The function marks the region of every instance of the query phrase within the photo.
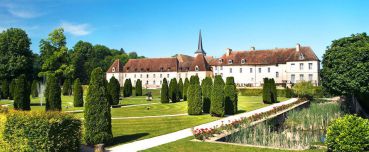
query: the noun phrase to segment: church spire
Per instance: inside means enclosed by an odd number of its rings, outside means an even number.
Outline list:
[[[206,53],[203,49],[202,42],[202,38],[201,31],[200,29],[199,35],[198,48],[196,52],[194,53],[197,54],[202,54],[206,55]]]

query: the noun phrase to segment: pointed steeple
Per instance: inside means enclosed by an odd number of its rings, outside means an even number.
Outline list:
[[[200,29],[199,35],[198,48],[196,52],[194,53],[197,54],[202,54],[206,55],[206,53],[203,49],[202,42],[202,38],[201,31]]]

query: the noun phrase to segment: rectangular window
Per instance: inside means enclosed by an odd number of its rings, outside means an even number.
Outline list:
[[[142,74],[140,74],[140,78],[142,78]]]
[[[149,74],[147,74],[147,78],[149,78]]]
[[[153,74],[153,78],[156,78],[156,76],[157,75]]]
[[[270,67],[268,67],[268,73],[270,73]]]
[[[169,74],[167,74],[167,78],[169,78]]]
[[[304,75],[302,74],[300,74],[300,81],[303,81],[304,79]]]
[[[295,83],[295,75],[293,73],[291,76],[291,83]]]
[[[240,68],[240,73],[242,73],[242,68]]]
[[[160,74],[160,78],[162,78],[162,74]]]
[[[276,72],[276,78],[280,77],[279,76],[279,72]]]
[[[309,74],[309,81],[313,81],[313,74]]]
[[[295,64],[293,63],[291,63],[291,70],[292,72],[295,68]]]
[[[160,85],[162,85],[162,80],[160,80]]]
[[[261,73],[261,68],[257,69],[259,70],[259,73]]]
[[[223,70],[223,68],[224,67],[220,66],[220,70]]]
[[[312,62],[311,64],[310,62],[308,65],[309,70],[312,70],[313,66]]]
[[[304,64],[302,63],[300,63],[300,70],[304,70],[303,69]]]
[[[251,67],[250,69],[250,73],[253,73],[253,69]]]
[[[232,68],[230,68],[230,73],[232,73]]]

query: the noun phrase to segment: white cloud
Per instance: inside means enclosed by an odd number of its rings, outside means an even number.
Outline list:
[[[19,3],[8,3],[4,2],[6,3],[0,3],[0,7],[5,8],[6,11],[11,15],[15,17],[29,19],[29,18],[33,18],[38,17],[42,15],[41,13],[36,11],[36,10],[33,6],[26,3],[21,4]]]
[[[21,18],[26,18],[26,19],[30,18],[34,18],[40,16],[41,14],[35,12],[30,10],[26,10],[16,9],[10,8],[12,9],[8,9],[9,13],[13,15],[14,16]]]
[[[61,26],[65,31],[66,32],[67,32],[73,35],[78,36],[82,36],[87,35],[91,33],[90,29],[90,25],[88,24],[75,24],[67,22],[63,22],[62,21]]]

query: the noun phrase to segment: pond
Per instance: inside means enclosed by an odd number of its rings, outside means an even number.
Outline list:
[[[219,141],[249,145],[291,149],[308,149],[311,145],[324,143],[325,137],[326,129],[330,121],[343,115],[344,111],[340,104],[335,102],[331,102],[327,103],[316,103],[306,104],[273,118],[249,127],[239,128],[239,131],[233,133],[218,140]]]

